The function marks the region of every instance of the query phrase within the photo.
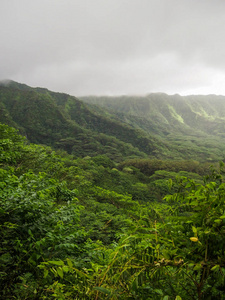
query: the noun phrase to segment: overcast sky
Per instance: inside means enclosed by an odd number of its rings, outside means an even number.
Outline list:
[[[144,94],[154,92],[164,92],[170,94],[225,94],[225,0],[0,0],[0,79],[10,79],[33,86],[45,87],[51,90],[68,93],[77,96],[94,94],[101,95]]]

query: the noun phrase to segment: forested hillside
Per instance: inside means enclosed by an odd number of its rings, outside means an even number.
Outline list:
[[[57,93],[41,88],[32,88],[23,84],[10,81],[0,83],[0,121],[17,128],[32,142],[45,144],[62,149],[78,156],[93,156],[101,154],[105,154],[112,159],[119,162],[127,158],[149,157],[150,158],[180,160],[189,159],[193,160],[215,162],[224,159],[225,141],[224,131],[225,121],[224,117],[225,103],[223,96],[196,96],[182,97],[178,95],[170,96],[163,94],[154,94],[144,97],[82,97],[82,101],[73,96],[61,93]]]
[[[225,183],[223,157],[224,146],[222,130],[223,126],[223,98],[210,110],[211,100],[187,98],[161,102],[157,100],[152,108],[150,99],[145,100],[147,104],[142,108],[141,100],[125,101],[124,109],[122,100],[113,107],[102,108],[93,104],[87,104],[72,96],[37,88],[33,88],[13,82],[0,86],[0,273],[0,299],[57,299],[61,300],[82,299],[144,299],[168,300],[211,299],[225,299]],[[193,112],[195,106],[195,113],[202,111],[202,120],[208,119],[208,127],[186,120]],[[181,147],[181,141],[186,143]],[[186,116],[187,105],[189,109]]]
[[[162,93],[158,93],[145,96],[99,97],[94,96],[90,97],[82,97],[81,99],[88,103],[98,105],[114,112],[118,118],[136,128],[143,130],[147,133],[151,134],[163,141],[175,146],[179,153],[183,153],[186,157],[199,160],[220,160],[224,159],[224,149],[225,137],[224,133],[225,123],[225,97],[213,95],[203,96],[187,96],[183,97],[178,95],[174,95],[170,96]],[[177,154],[177,159],[179,155],[173,151],[173,159]]]
[[[80,156],[94,155],[106,153],[109,156],[114,159],[120,160],[125,157],[146,157],[146,154],[154,157],[154,151],[159,152],[163,150],[166,146],[158,140],[153,137],[147,136],[144,132],[134,129],[117,118],[99,110],[91,109],[77,98],[64,94],[56,93],[40,88],[34,89],[12,82],[12,86],[7,87],[3,86],[0,87],[0,101],[1,107],[0,120],[7,124],[16,126],[31,142],[46,144],[63,149],[70,153]]]

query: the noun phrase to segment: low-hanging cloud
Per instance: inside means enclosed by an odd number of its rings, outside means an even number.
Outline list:
[[[75,95],[102,94],[143,94],[157,91],[161,92],[186,94],[191,93],[216,93],[225,94],[225,88],[222,84],[225,74],[224,70],[225,62],[224,54],[225,46],[225,37],[223,33],[225,28],[225,19],[224,14],[225,2],[221,0],[182,0],[86,0],[67,0],[63,1],[45,0],[34,1],[24,0],[1,0],[0,21],[1,38],[0,53],[1,68],[0,73],[0,79],[8,78],[29,84],[33,86],[41,86]]]

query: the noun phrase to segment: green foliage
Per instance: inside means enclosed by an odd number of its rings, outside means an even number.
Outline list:
[[[16,162],[21,156],[21,152],[23,144],[24,139],[22,137],[17,134],[17,130],[14,129],[3,124],[0,124],[0,138],[1,136],[0,143],[0,165],[4,163],[5,164],[12,164]]]
[[[0,125],[0,255],[0,299],[163,299],[224,299],[225,273],[225,244],[224,240],[225,224],[225,186],[223,164],[206,172],[206,167],[197,162],[185,161],[128,160],[119,165],[104,155],[93,157],[76,158],[61,151],[55,152],[49,147],[29,144],[13,129],[5,125]],[[203,178],[199,174],[208,175]]]
[[[224,299],[225,264],[224,257],[224,241],[223,237],[224,229],[224,185],[221,174],[214,174],[215,181],[207,182],[202,185],[183,177],[180,182],[180,191],[165,198],[170,204],[167,209],[161,209],[157,212],[161,215],[159,221],[144,217],[132,234],[124,234],[111,252],[107,265],[99,275],[97,291],[101,293],[102,297],[107,296],[124,299],[161,299],[169,297],[173,299]]]
[[[25,278],[30,274],[27,280],[33,282],[38,275],[37,264],[44,260],[52,258],[58,258],[65,255],[78,255],[84,251],[82,244],[84,244],[87,238],[87,234],[83,229],[79,227],[79,213],[82,208],[78,204],[71,191],[62,188],[60,184],[55,180],[51,179],[44,173],[36,175],[30,172],[18,177],[13,174],[13,170],[8,171],[1,169],[1,188],[0,192],[1,202],[1,226],[0,224],[1,238],[1,284],[2,296],[7,291],[12,293],[16,285],[20,289],[24,284]],[[58,206],[59,199],[70,203],[70,205]],[[77,246],[78,242],[80,245],[79,249]],[[11,285],[13,281],[15,286]]]
[[[137,168],[143,173],[148,176],[149,176],[153,175],[156,171],[161,170],[165,170],[171,172],[175,172],[177,173],[181,171],[185,171],[202,175],[206,174],[206,173],[209,169],[210,164],[208,163],[201,163],[197,161],[188,161],[184,160],[184,161],[180,160],[178,161],[172,160],[168,160],[146,159],[130,159],[128,160],[123,161],[125,162],[120,163],[119,168],[121,169],[125,167],[130,166]]]

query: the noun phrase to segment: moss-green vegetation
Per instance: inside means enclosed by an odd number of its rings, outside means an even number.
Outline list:
[[[225,269],[224,252],[224,186],[223,171],[217,167],[217,171],[209,171],[206,165],[202,166],[196,162],[187,161],[180,162],[149,160],[131,160],[118,165],[106,156],[76,158],[61,151],[57,153],[48,147],[30,144],[12,128],[0,124],[0,195],[1,199],[0,208],[0,261],[1,265],[0,280],[0,299],[208,299],[223,299]],[[203,180],[202,173],[209,176]]]
[[[225,281],[225,181],[223,163],[218,163],[218,158],[223,159],[223,143],[219,144],[217,137],[203,132],[188,136],[187,116],[179,114],[193,107],[199,111],[199,104],[191,98],[189,107],[172,104],[173,109],[166,107],[157,113],[157,96],[153,102],[155,120],[167,119],[167,125],[175,129],[169,134],[165,133],[166,127],[154,127],[154,137],[140,126],[147,128],[152,121],[136,116],[125,115],[112,113],[96,107],[86,105],[74,97],[38,88],[34,89],[13,83],[13,87],[1,87],[0,132],[0,299],[57,299],[61,300],[82,299],[157,299],[161,300],[200,299],[224,299]],[[142,116],[147,114],[145,105],[135,102],[131,112],[141,109]],[[165,105],[166,95],[160,94]],[[209,115],[208,105],[203,109]],[[177,127],[185,123],[186,129]],[[22,137],[14,127],[27,137]],[[220,127],[216,125],[216,131],[221,132]],[[218,124],[223,125],[221,116]],[[182,123],[177,115],[182,116]]]

